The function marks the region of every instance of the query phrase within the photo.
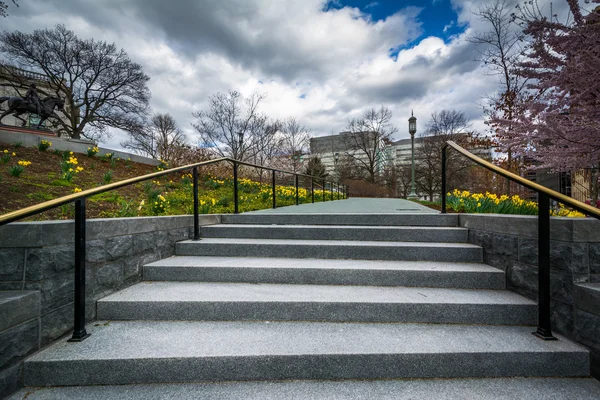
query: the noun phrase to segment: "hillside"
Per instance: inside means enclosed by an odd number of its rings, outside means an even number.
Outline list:
[[[116,158],[56,151],[51,147],[44,151],[38,149],[0,143],[0,215],[79,191],[157,171],[157,167]],[[171,215],[188,214],[192,212],[192,194],[191,173],[173,173],[152,181],[148,181],[91,197],[87,203],[87,218],[126,217],[153,215]],[[230,164],[223,164],[205,168],[200,171],[200,213],[233,213],[233,195]],[[247,211],[268,208],[272,205],[270,184],[257,182],[249,178],[254,171],[240,169],[240,210]],[[73,219],[73,203],[37,215],[29,220]],[[277,202],[279,206],[290,205],[296,201],[294,187],[277,185]],[[310,201],[310,192],[301,188],[299,192],[301,203]],[[322,201],[323,191],[315,190],[315,201]],[[22,170],[18,176],[14,176],[18,170]]]

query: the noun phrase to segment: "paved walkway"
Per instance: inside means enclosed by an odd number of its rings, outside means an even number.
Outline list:
[[[379,198],[352,198],[344,200],[339,200],[290,206],[281,207],[276,209],[270,209],[254,211],[256,213],[284,214],[308,214],[353,213],[359,214],[370,213],[380,214],[395,213],[440,213],[438,211],[411,201],[401,199]]]

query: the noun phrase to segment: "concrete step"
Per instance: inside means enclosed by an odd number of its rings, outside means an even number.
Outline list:
[[[239,320],[355,322],[406,322],[505,325],[534,325],[537,321],[537,308],[536,303],[510,291],[390,287],[263,284],[183,282],[142,282],[99,300],[97,304],[97,319],[118,320],[159,320],[232,321]]]
[[[429,213],[361,214],[340,213],[336,214],[331,213],[321,214],[296,214],[286,213],[276,214],[244,213],[242,214],[227,214],[222,216],[222,223],[227,224],[266,224],[270,225],[274,224],[279,225],[355,225],[378,226],[441,226],[454,227],[458,226],[458,214],[452,214]]]
[[[482,248],[471,244],[459,243],[390,242],[364,241],[304,240],[208,238],[197,241],[189,240],[178,242],[176,248],[176,255],[200,256],[255,257],[346,259],[413,261],[475,262],[480,264],[483,260]]]
[[[505,275],[503,271],[484,264],[406,261],[348,260],[302,259],[224,257],[175,256],[145,265],[143,269],[143,278],[147,281],[188,281],[213,282],[270,283],[332,285],[364,285],[383,286],[436,287],[474,289],[505,289]]]
[[[330,225],[265,225],[243,224],[223,224],[201,227],[201,234],[203,238],[248,238],[318,240],[388,241],[427,242],[464,243],[468,241],[468,229],[453,227],[413,227]]]
[[[255,400],[316,399],[354,400],[360,399],[393,400],[437,399],[444,400],[484,399],[491,400],[563,400],[567,399],[588,400],[597,400],[600,396],[600,382],[590,378],[504,378],[480,379],[416,379],[328,381],[238,382],[137,385],[90,386],[38,388],[25,388],[8,399],[11,400],[95,400],[104,399],[137,400],[160,399],[197,400],[200,393],[203,400]]]
[[[531,334],[532,327],[411,324],[328,323],[292,322],[191,322],[181,321],[159,322],[136,321],[124,322],[98,322],[87,326],[91,337],[80,343],[68,343],[66,338],[29,358],[24,364],[24,384],[29,386],[110,385],[141,383],[162,383],[247,380],[420,378],[517,377],[589,377],[589,352],[560,336],[558,341],[542,341]]]

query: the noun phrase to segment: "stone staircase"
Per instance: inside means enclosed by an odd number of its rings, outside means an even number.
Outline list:
[[[132,385],[120,392],[123,399],[139,390],[140,399],[148,395],[148,388],[134,384],[179,384],[152,387],[176,392],[181,399],[192,388],[222,395],[209,398],[253,398],[310,398],[331,398],[345,391],[344,382],[354,388],[345,399],[369,390],[364,384],[398,398],[408,388],[419,396],[438,397],[439,391],[460,387],[456,398],[481,388],[488,398],[497,398],[486,389],[499,383],[488,378],[526,377],[530,379],[508,380],[503,388],[541,393],[560,382],[560,387],[593,385],[578,391],[585,398],[585,389],[595,397],[600,389],[596,381],[564,378],[589,377],[589,354],[585,349],[559,336],[559,341],[542,341],[531,334],[537,319],[536,303],[504,289],[505,273],[482,263],[482,248],[467,243],[468,231],[457,227],[456,215],[422,214],[326,214],[247,214],[222,216],[222,224],[202,227],[202,241],[179,241],[176,256],[144,266],[144,281],[98,301],[97,307],[98,321],[87,326],[92,336],[81,343],[67,343],[66,339],[26,360],[24,370],[26,387],[86,385]],[[403,378],[445,378],[423,387]],[[196,382],[260,381],[264,383],[206,384]],[[55,396],[67,396],[69,388],[53,388]],[[318,380],[360,380],[329,383]],[[282,380],[306,380],[295,384]],[[246,385],[247,391],[231,385]]]

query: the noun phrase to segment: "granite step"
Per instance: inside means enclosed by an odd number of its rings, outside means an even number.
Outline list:
[[[536,303],[510,291],[393,287],[267,284],[185,282],[142,282],[101,299],[97,302],[97,315],[99,319],[116,320],[131,320],[262,321],[391,322],[508,325],[534,325],[537,320],[537,308]]]
[[[468,229],[455,227],[406,227],[386,226],[322,225],[271,225],[249,224],[222,224],[202,227],[200,235],[204,238],[247,238],[280,239],[316,240],[385,241],[464,243],[468,241]]]
[[[477,399],[496,400],[563,400],[567,399],[588,400],[596,400],[600,398],[600,382],[590,378],[503,378],[480,379],[404,379],[382,380],[324,381],[238,382],[161,384],[145,385],[129,385],[26,388],[12,396],[8,400],[101,400],[105,399],[136,400],[161,399],[197,400],[200,392],[202,400],[280,400],[284,399],[385,400],[404,400],[427,399],[452,400]]]
[[[143,279],[147,281],[189,281],[212,282],[270,283],[332,285],[359,285],[462,288],[467,289],[505,289],[505,272],[487,265],[476,263],[465,263],[405,261],[351,260],[230,257],[174,256],[148,264],[143,267]]]
[[[480,264],[483,260],[483,252],[481,247],[465,243],[392,242],[325,240],[252,239],[226,238],[208,238],[197,241],[191,240],[176,242],[176,255],[195,256],[256,257],[299,258],[348,259],[415,261],[473,262]]]
[[[454,227],[458,226],[458,214],[422,213],[358,214],[343,213],[305,214],[298,214],[284,213],[278,214],[244,213],[242,214],[228,214],[222,215],[222,224],[266,224],[270,225],[274,224],[279,225],[354,225],[377,226],[439,226]]]
[[[80,343],[69,343],[66,338],[27,359],[24,364],[24,382],[26,386],[117,385],[140,383],[212,382],[241,380],[344,379],[543,377],[589,377],[589,352],[559,335],[557,341],[542,341],[531,334],[532,327],[416,324],[325,323],[297,322],[267,322],[99,321],[87,327],[92,336]]]

